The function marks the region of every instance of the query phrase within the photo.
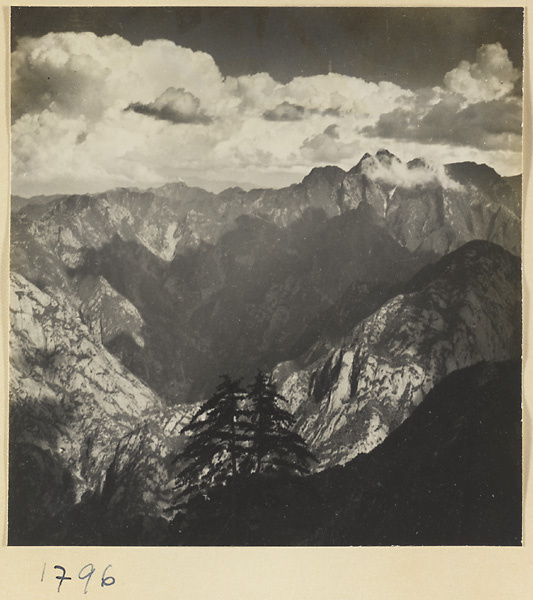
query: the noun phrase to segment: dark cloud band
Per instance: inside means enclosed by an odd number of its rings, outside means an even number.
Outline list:
[[[263,113],[263,118],[269,121],[298,121],[303,119],[305,115],[305,108],[300,105],[292,104],[288,102],[283,102],[271,110],[268,110]]]
[[[459,146],[463,145],[485,149],[519,149],[522,124],[522,111],[521,104],[513,99],[478,103],[470,105],[465,108],[460,108],[460,101],[454,98],[439,102],[423,115],[416,110],[397,109],[389,113],[382,115],[375,126],[364,128],[363,133],[369,136],[406,141],[417,141],[423,143],[446,143]]]
[[[163,120],[175,124],[209,124],[213,120],[201,110],[199,99],[195,96],[182,88],[177,89],[173,88],[169,88],[153,102],[144,104],[139,102],[130,104],[125,110],[152,117],[159,120]]]

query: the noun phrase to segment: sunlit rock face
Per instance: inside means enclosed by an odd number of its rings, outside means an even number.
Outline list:
[[[324,356],[304,369],[298,369],[295,364],[280,365],[275,372],[282,389],[297,417],[300,431],[320,458],[321,468],[346,462],[360,453],[370,451],[387,437],[390,432],[406,419],[432,388],[449,373],[482,361],[501,361],[520,357],[521,316],[520,265],[517,259],[496,245],[485,242],[471,242],[423,271],[406,286],[405,293],[396,296],[358,325],[335,347]]]
[[[171,480],[167,468],[167,458],[175,449],[183,422],[190,417],[192,407],[169,411],[155,394],[128,371],[102,344],[99,332],[92,332],[82,321],[78,313],[67,302],[63,303],[40,290],[19,275],[13,274],[11,278],[10,319],[10,451],[14,470],[9,483],[12,503],[28,502],[48,519],[81,500],[85,493],[98,493],[103,489],[107,471],[114,459],[121,466],[140,457],[136,482],[130,493],[135,496],[138,510],[145,514],[159,514],[168,504],[171,494]],[[42,525],[39,516],[30,512],[25,516],[29,527]],[[137,431],[127,442],[130,453],[124,451],[124,439]],[[124,492],[117,488],[112,491],[115,496]],[[31,498],[23,499],[30,492]]]

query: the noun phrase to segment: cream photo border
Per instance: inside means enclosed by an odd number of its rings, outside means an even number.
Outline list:
[[[370,1],[318,2],[260,1],[250,2],[122,2],[7,2],[0,0],[0,76],[4,91],[0,108],[0,175],[2,198],[0,209],[0,306],[1,316],[0,379],[2,401],[0,415],[0,510],[3,518],[0,522],[0,599],[26,600],[83,598],[83,585],[63,586],[59,595],[55,583],[40,582],[43,566],[63,565],[74,578],[84,564],[91,563],[96,567],[95,579],[107,565],[112,565],[108,572],[117,581],[112,586],[102,587],[94,582],[87,592],[87,598],[141,600],[297,600],[453,600],[519,600],[533,597],[533,532],[531,524],[531,483],[529,475],[531,459],[531,414],[533,402],[528,396],[533,384],[527,341],[532,333],[529,315],[533,245],[526,232],[533,229],[531,208],[525,198],[533,194],[531,179],[531,68],[527,33],[533,26],[533,0],[523,3],[473,1],[460,3],[433,1],[399,3]],[[524,248],[524,343],[523,362],[524,384],[523,408],[524,488],[524,530],[522,547],[483,547],[293,548],[196,548],[46,547],[7,547],[8,326],[9,210],[9,24],[10,6],[88,6],[184,6],[188,5],[319,6],[438,6],[457,7],[524,6],[525,12],[524,166]]]

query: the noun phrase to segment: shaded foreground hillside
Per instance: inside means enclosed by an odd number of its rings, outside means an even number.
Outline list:
[[[332,509],[309,542],[321,545],[350,545],[520,545],[522,536],[521,389],[520,363],[483,363],[451,374],[433,389],[411,417],[370,454],[362,455],[344,467],[337,467],[316,476],[315,485],[325,490]]]
[[[240,523],[237,535],[227,531],[227,514],[223,511],[229,492],[222,489],[201,506],[192,531],[182,530],[182,521],[148,520],[112,508],[104,499],[112,483],[109,475],[102,494],[85,498],[80,505],[68,507],[49,521],[38,543],[34,531],[10,529],[10,544],[54,543],[80,545],[103,544],[182,545],[483,545],[520,545],[522,525],[521,422],[521,375],[518,360],[501,363],[483,363],[452,373],[434,388],[409,419],[397,428],[382,444],[366,455],[360,455],[348,464],[331,468],[300,481],[252,477],[242,482]],[[17,524],[25,521],[23,505],[12,505],[12,516]],[[12,482],[17,489],[21,473],[13,473]]]
[[[253,477],[241,485],[242,514],[237,536],[227,531],[227,514],[219,510],[227,499],[222,492],[199,508],[203,519],[195,523],[194,536],[184,534],[177,528],[183,525],[178,521],[170,529],[170,540],[172,544],[307,545],[379,546],[388,545],[520,545],[522,528],[521,415],[521,375],[519,362],[510,361],[501,363],[483,363],[452,373],[434,388],[409,419],[397,428],[382,444],[366,455],[361,455],[346,465],[327,469],[300,482]]]

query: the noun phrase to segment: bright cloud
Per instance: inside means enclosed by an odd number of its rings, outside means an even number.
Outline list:
[[[328,164],[332,163],[336,164],[341,163],[346,160],[353,160],[353,157],[358,155],[363,149],[359,141],[343,142],[341,138],[338,124],[331,124],[323,132],[319,134],[306,139],[301,146],[302,155],[311,163],[322,164]]]
[[[496,100],[507,95],[513,90],[515,84],[520,78],[520,72],[514,68],[506,50],[498,43],[481,46],[477,52],[475,62],[462,61],[456,68],[446,74],[444,78],[445,87],[450,91],[462,95],[469,103],[473,103]]]
[[[89,33],[51,33],[39,39],[22,38],[12,56],[12,191],[22,194],[93,192],[117,186],[152,186],[179,179],[212,182],[215,188],[217,180],[276,187],[302,178],[315,164],[336,164],[348,170],[366,153],[386,147],[406,160],[415,156],[452,156],[487,162],[499,170],[519,170],[521,113],[520,98],[510,95],[518,75],[499,44],[481,48],[474,64],[463,63],[446,75],[443,88],[413,92],[387,82],[374,83],[336,73],[296,78],[283,85],[266,73],[224,78],[210,55],[177,46],[168,40],[153,40],[136,47],[117,35],[102,37]]]
[[[215,63],[210,55],[177,46],[166,40],[146,41],[140,46],[134,46],[117,35],[99,37],[92,33],[51,33],[41,38],[25,38],[19,41],[18,47],[12,56],[12,87],[13,91],[12,108],[14,119],[26,112],[38,112],[48,108],[60,114],[84,114],[97,120],[107,108],[116,104],[126,106],[134,102],[149,103],[162,94],[170,87],[187,90],[202,101],[216,96],[222,85],[222,77]]]
[[[423,91],[392,111],[383,113],[374,124],[363,129],[363,134],[387,140],[416,142],[425,145],[439,145],[443,147],[477,149],[484,152],[498,152],[501,158],[503,152],[511,158],[516,170],[520,170],[522,141],[522,102],[520,97],[513,94],[516,82],[520,79],[520,72],[513,68],[506,50],[499,43],[482,46],[478,51],[475,64],[464,61],[444,76],[444,88]]]

